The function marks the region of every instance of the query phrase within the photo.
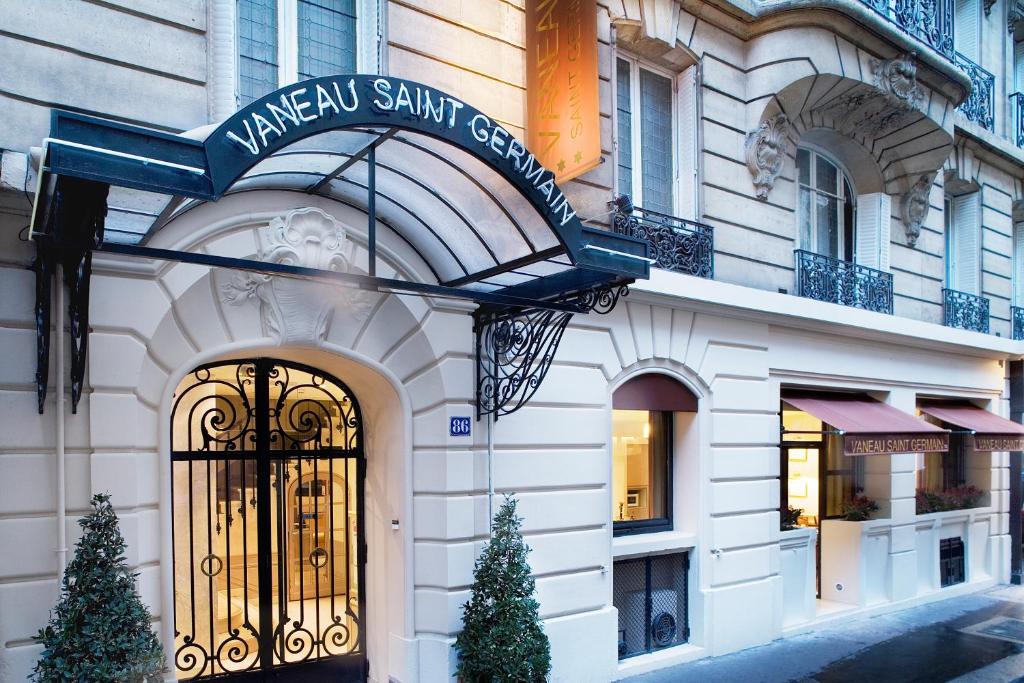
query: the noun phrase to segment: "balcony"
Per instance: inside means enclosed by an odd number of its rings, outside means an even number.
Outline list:
[[[1024,307],[1011,306],[1011,316],[1012,338],[1014,340],[1024,340]]]
[[[804,250],[795,250],[796,262],[797,294],[802,297],[844,305],[882,313],[893,314],[893,285],[892,274],[864,266]]]
[[[894,24],[904,32],[926,44],[951,61],[954,61],[953,22],[953,0],[861,0],[868,6]]]
[[[1024,147],[1024,93],[1016,92],[1010,95],[1012,118],[1013,116],[1012,126],[1010,134],[1011,140],[1019,147]]]
[[[958,107],[958,111],[971,121],[991,131],[994,130],[994,100],[995,80],[994,75],[960,53],[955,52],[955,64],[970,77],[972,85],[971,93],[968,98]]]
[[[943,324],[949,327],[985,333],[989,333],[989,299],[981,296],[955,290],[943,288]]]
[[[614,214],[613,227],[614,232],[647,241],[650,246],[650,256],[658,268],[709,279],[713,277],[714,248],[713,228],[707,225],[636,207],[632,212],[620,211]]]

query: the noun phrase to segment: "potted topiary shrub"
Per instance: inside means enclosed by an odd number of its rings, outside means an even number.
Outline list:
[[[127,565],[124,555],[126,544],[119,530],[117,517],[106,494],[96,494],[92,500],[92,511],[78,522],[85,532],[76,545],[74,557],[67,567],[62,582],[61,595],[48,623],[35,638],[44,648],[33,672],[34,680],[44,683],[79,681],[119,683],[148,683],[161,680],[165,654],[151,626],[151,616],[136,590],[135,577]]]
[[[454,645],[458,654],[457,673],[463,683],[537,683],[545,681],[550,670],[550,646],[539,619],[539,605],[534,596],[535,585],[527,559],[529,550],[520,533],[522,519],[516,515],[517,502],[514,497],[507,496],[493,519],[491,540],[476,561],[471,598],[464,606],[463,628]]]

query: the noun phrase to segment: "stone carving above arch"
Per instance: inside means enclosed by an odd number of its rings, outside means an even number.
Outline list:
[[[748,133],[745,142],[745,153],[747,165],[753,177],[753,181],[758,199],[766,200],[777,178],[781,172],[786,155],[789,129],[789,121],[785,114],[780,113],[766,120],[755,130]]]
[[[911,187],[903,196],[901,202],[901,215],[905,228],[906,242],[909,247],[914,247],[921,231],[921,227],[927,217],[930,206],[930,194],[937,172],[932,172],[920,175]]]
[[[269,334],[280,344],[320,344],[325,338],[332,313],[337,306],[348,308],[358,318],[368,314],[371,303],[365,293],[360,290],[304,280],[251,273],[239,273],[220,288],[223,302],[234,305],[259,304],[261,318]],[[352,272],[356,244],[348,239],[344,226],[332,216],[317,208],[294,209],[275,219],[258,231],[258,259],[265,262],[307,267],[343,273]]]
[[[917,70],[914,60],[915,54],[910,53],[892,59],[882,60],[871,58],[870,63],[875,85],[882,93],[886,94],[894,105],[905,110],[918,109],[924,98],[924,91],[917,82],[916,76]]]

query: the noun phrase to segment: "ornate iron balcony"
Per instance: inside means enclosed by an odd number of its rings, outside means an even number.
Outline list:
[[[647,241],[650,246],[650,255],[655,261],[654,265],[663,269],[704,278],[713,278],[714,247],[713,230],[711,226],[636,207],[631,213],[620,211],[614,214],[613,228],[615,232]]]
[[[943,311],[944,325],[955,328],[987,333],[989,332],[989,309],[990,303],[988,298],[960,291],[943,288]]]
[[[955,52],[955,64],[971,78],[972,87],[970,95],[957,109],[970,120],[989,130],[994,130],[994,102],[995,76],[960,53]]]
[[[1016,92],[1010,95],[1011,105],[1011,110],[1013,117],[1013,124],[1011,130],[1011,138],[1018,147],[1024,147],[1024,93]]]
[[[868,6],[897,26],[903,31],[926,44],[951,61],[954,59],[953,25],[953,0],[861,0]]]
[[[893,312],[893,287],[892,274],[864,266],[804,250],[796,250],[797,295],[804,297],[889,314]]]
[[[1024,307],[1011,306],[1012,339],[1016,340],[1020,340],[1024,339]]]

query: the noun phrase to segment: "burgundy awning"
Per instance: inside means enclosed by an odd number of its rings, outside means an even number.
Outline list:
[[[972,432],[974,451],[1024,451],[1024,426],[966,402],[941,401],[919,403],[920,412]]]
[[[827,395],[789,394],[783,393],[782,400],[810,414],[840,431],[843,436],[844,454],[854,456],[898,453],[943,452],[949,449],[949,432],[924,420],[861,394],[835,394]]]
[[[697,399],[695,395],[673,378],[659,373],[645,373],[627,381],[613,393],[613,408],[621,410],[636,410],[697,412]]]

